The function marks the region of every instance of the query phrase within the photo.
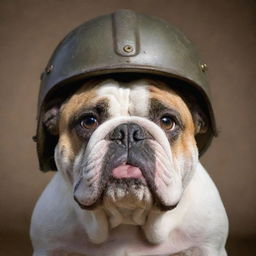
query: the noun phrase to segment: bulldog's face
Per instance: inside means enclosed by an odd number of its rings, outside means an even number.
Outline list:
[[[102,206],[112,221],[112,226],[117,226],[120,222],[141,225],[145,220],[148,211],[153,207],[163,210],[171,209],[177,205],[198,161],[198,154],[195,139],[195,133],[204,131],[203,122],[200,115],[194,115],[180,96],[161,82],[153,80],[139,80],[131,82],[119,82],[114,80],[95,81],[89,81],[59,107],[52,105],[45,115],[45,126],[51,132],[59,135],[59,140],[55,150],[55,159],[58,170],[62,172],[71,186],[74,198],[81,208],[92,210]]]

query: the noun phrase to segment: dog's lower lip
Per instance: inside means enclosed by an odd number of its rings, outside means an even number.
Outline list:
[[[142,178],[143,176],[141,171],[140,168],[137,167],[129,164],[123,164],[119,166],[118,166],[112,170],[112,175],[113,177],[118,179],[127,178]]]

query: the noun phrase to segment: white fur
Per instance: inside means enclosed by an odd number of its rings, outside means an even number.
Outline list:
[[[144,117],[148,115],[149,105],[149,93],[147,89],[147,83],[143,80],[139,80],[135,82],[127,83],[120,83],[112,79],[108,79],[101,83],[97,92],[98,97],[103,97],[109,99],[110,105],[109,113],[112,118],[119,116],[126,116],[131,115]]]
[[[228,226],[228,220],[218,192],[210,177],[199,162],[197,149],[191,145],[189,158],[182,155],[174,158],[171,148],[163,130],[157,125],[146,119],[149,108],[149,93],[147,89],[147,83],[143,80],[128,84],[121,84],[112,80],[107,80],[100,84],[97,93],[97,99],[108,98],[110,105],[110,119],[99,126],[93,134],[86,148],[82,148],[72,164],[68,157],[68,150],[58,145],[55,150],[55,158],[58,171],[46,188],[38,201],[32,216],[31,231],[31,237],[34,249],[34,256],[64,256],[66,252],[74,252],[89,256],[134,256],[159,255],[163,256],[182,252],[186,255],[197,256],[226,256],[225,248]],[[93,170],[99,170],[101,156],[107,146],[105,138],[115,127],[124,122],[134,122],[145,128],[153,137],[151,144],[156,153],[158,175],[156,179],[159,184],[158,192],[167,203],[174,204],[179,202],[175,209],[168,211],[161,211],[152,205],[152,199],[148,190],[138,191],[127,202],[122,191],[108,191],[109,195],[97,209],[90,211],[81,209],[73,198],[73,185],[70,181],[70,169],[74,183],[81,176],[80,169],[81,157],[87,159],[87,169],[81,174],[89,178]],[[111,194],[113,198],[117,196],[116,200],[111,200]]]

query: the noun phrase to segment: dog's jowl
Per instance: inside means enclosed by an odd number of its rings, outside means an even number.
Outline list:
[[[199,157],[208,147],[215,132],[214,118],[208,94],[205,73],[191,46],[189,41],[179,32],[156,18],[139,14],[126,10],[120,10],[111,15],[102,16],[90,23],[86,23],[66,38],[56,51],[47,70],[43,75],[39,100],[39,115],[37,135],[38,155],[42,171],[58,170],[42,194],[34,210],[31,226],[31,238],[34,249],[34,256],[60,256],[77,254],[88,256],[139,256],[162,255],[226,256],[225,245],[228,229],[227,217],[217,189],[209,176],[199,161]],[[90,48],[82,33],[94,35],[104,28],[105,33],[101,34],[111,46],[113,50],[104,56],[94,40]],[[154,50],[156,45],[171,38],[176,45],[171,51],[178,56],[175,60],[165,60],[165,56]],[[94,55],[89,51],[99,54],[99,58],[88,58]],[[159,33],[170,34],[159,39]],[[146,32],[148,41],[143,40]],[[123,20],[130,21],[125,26]],[[154,29],[149,34],[149,28]]]

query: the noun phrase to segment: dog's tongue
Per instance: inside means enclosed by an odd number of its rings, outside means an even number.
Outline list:
[[[121,165],[114,169],[113,169],[112,173],[113,177],[118,178],[141,178],[142,176],[141,170],[137,167],[129,165]]]

